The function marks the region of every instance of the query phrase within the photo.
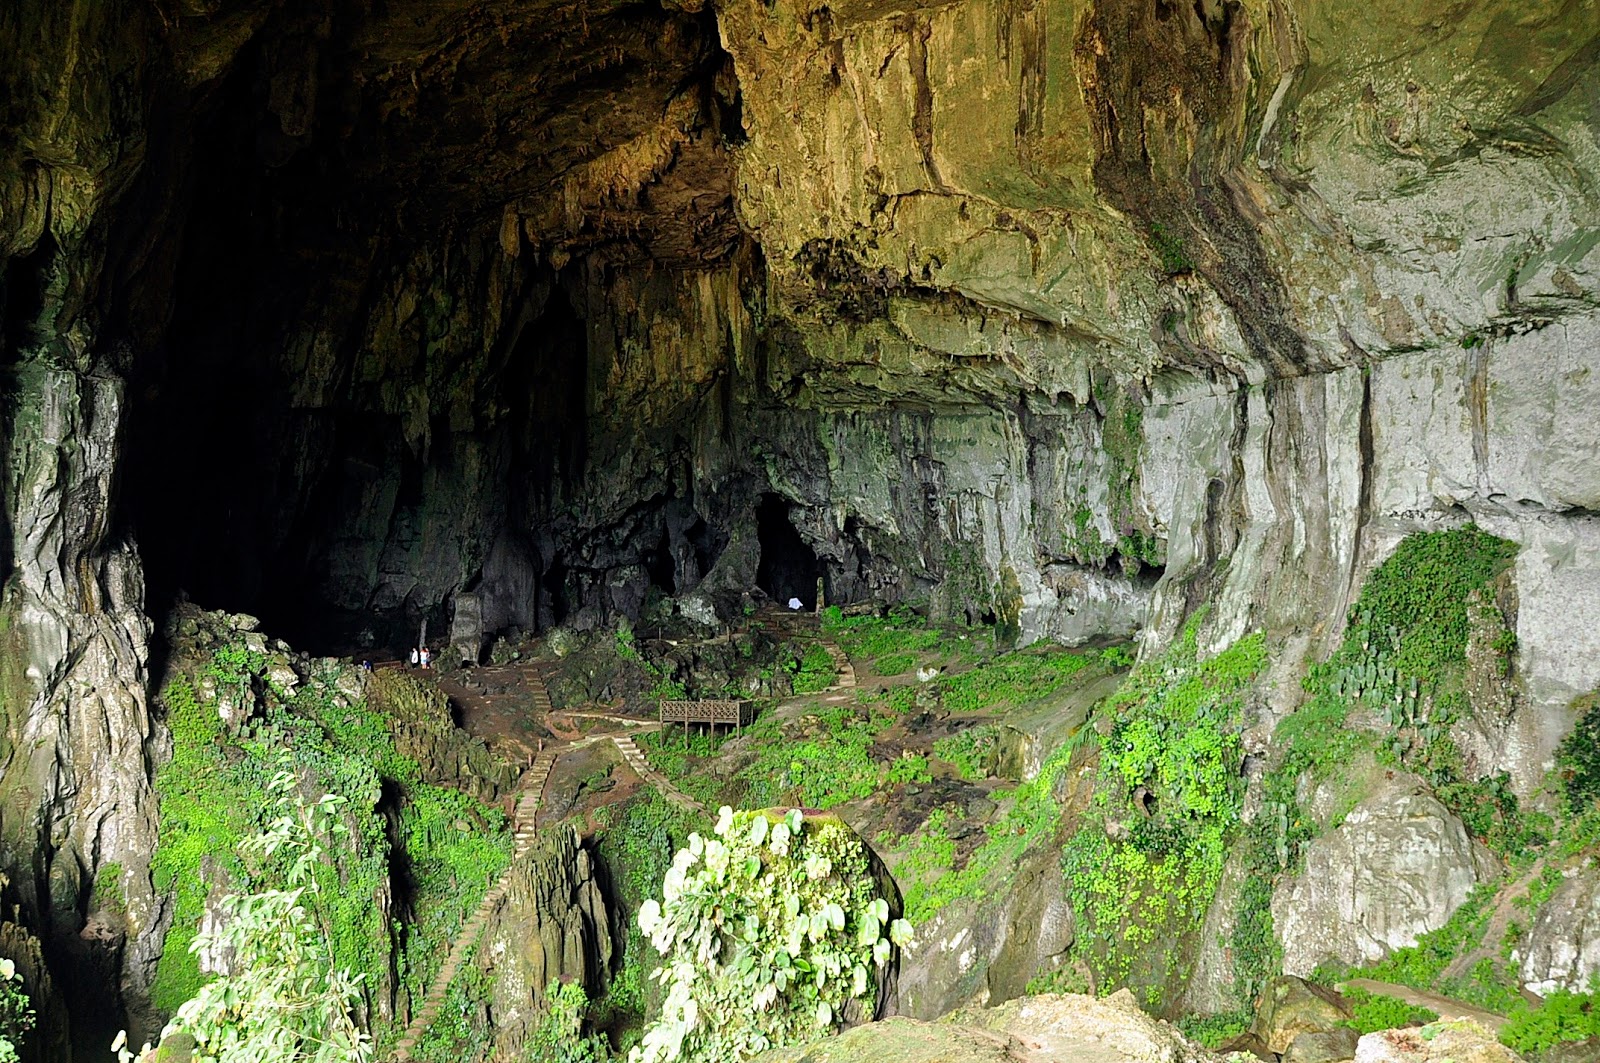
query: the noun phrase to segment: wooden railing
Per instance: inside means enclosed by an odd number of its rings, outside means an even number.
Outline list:
[[[737,730],[754,722],[754,706],[748,702],[730,699],[707,699],[703,700],[663,700],[659,702],[658,717],[661,725],[683,723],[686,734],[690,724],[701,723],[713,726],[718,724],[732,726]]]

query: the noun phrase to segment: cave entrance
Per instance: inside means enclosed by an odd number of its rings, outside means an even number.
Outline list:
[[[795,529],[790,516],[792,507],[789,501],[778,495],[767,493],[762,496],[756,511],[760,556],[757,572],[757,585],[775,601],[782,604],[798,597],[807,609],[815,609],[819,568],[816,554]]]

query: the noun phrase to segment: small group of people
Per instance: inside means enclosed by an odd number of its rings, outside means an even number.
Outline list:
[[[410,650],[409,667],[428,669],[432,666],[433,657],[431,649],[425,645],[421,647],[414,647]]]

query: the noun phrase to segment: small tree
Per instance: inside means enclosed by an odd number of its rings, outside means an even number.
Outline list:
[[[666,990],[662,1014],[630,1055],[630,1063],[729,1063],[768,1049],[802,1042],[838,1029],[851,1002],[871,1002],[895,947],[911,944],[911,925],[890,915],[888,902],[878,895],[863,844],[847,826],[832,818],[806,820],[801,813],[737,812],[723,806],[711,840],[694,833],[665,876],[662,902],[646,901],[638,916],[640,929],[665,959],[655,974]]]
[[[196,935],[190,950],[231,957],[228,973],[210,982],[182,1006],[162,1033],[162,1041],[192,1041],[194,1063],[367,1063],[372,1055],[370,1041],[350,1016],[359,999],[359,978],[335,967],[322,896],[314,872],[325,853],[320,838],[346,832],[338,811],[345,799],[330,794],[309,805],[299,798],[293,772],[280,770],[267,786],[275,814],[263,833],[243,843],[243,850],[281,870],[282,887],[224,897],[221,928]],[[112,1046],[123,1063],[135,1058],[125,1047],[125,1034]],[[147,1044],[140,1060],[154,1055]]]

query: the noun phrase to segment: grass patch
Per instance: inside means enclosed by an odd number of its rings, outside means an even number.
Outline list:
[[[1064,650],[1036,650],[1030,649],[1007,654],[962,673],[941,679],[937,685],[942,704],[949,711],[961,713],[976,712],[1000,705],[1021,706],[1053,693],[1092,663],[1090,658]]]
[[[881,676],[898,676],[911,671],[917,664],[917,655],[910,653],[893,653],[880,656],[874,660],[874,670]]]
[[[850,658],[876,658],[892,655],[921,653],[939,648],[945,637],[940,630],[928,626],[925,619],[904,606],[896,606],[885,616],[864,615],[845,617],[837,605],[823,609],[821,622],[823,634],[835,641]]]

